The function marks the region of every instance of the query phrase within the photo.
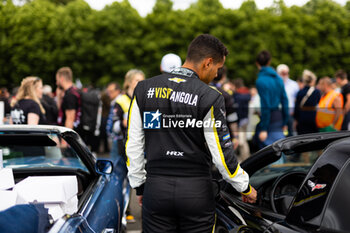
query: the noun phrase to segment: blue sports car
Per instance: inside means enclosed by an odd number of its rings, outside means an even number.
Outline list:
[[[30,176],[75,176],[77,179],[77,184],[78,210],[72,214],[65,214],[63,217],[53,220],[49,218],[45,231],[52,233],[63,232],[124,232],[126,221],[122,220],[129,200],[129,194],[130,190],[127,182],[126,173],[126,168],[124,160],[120,158],[112,162],[108,160],[99,160],[94,157],[76,132],[67,128],[55,126],[4,125],[0,127],[0,151],[2,152],[4,168],[12,168],[15,182],[15,184]],[[18,232],[21,226],[25,226],[24,219],[17,215],[16,222],[16,226],[6,229],[6,232]],[[0,218],[4,222],[5,216],[10,217],[17,205],[7,210],[0,212]],[[36,224],[47,220],[45,219],[35,219]],[[31,205],[30,204],[21,206],[23,209]],[[5,215],[8,210],[10,215]],[[6,226],[1,226],[0,231]],[[11,222],[11,218],[7,221]],[[26,232],[30,232],[28,228]]]

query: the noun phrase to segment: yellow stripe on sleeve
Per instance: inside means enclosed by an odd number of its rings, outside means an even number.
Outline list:
[[[215,124],[214,124],[213,128],[216,141],[217,145],[220,155],[222,163],[224,166],[230,178],[231,178],[235,177],[239,169],[240,165],[238,164],[237,163],[237,167],[234,173],[232,174],[229,170],[225,161],[225,159],[222,150],[220,142]],[[214,119],[214,108],[212,105],[211,110],[211,118]]]
[[[132,118],[132,113],[134,102],[135,104],[136,97],[134,97],[134,99],[132,101],[130,108],[129,117],[128,115],[127,130],[128,128],[127,136],[127,140],[125,146],[125,152],[127,159],[126,164],[129,168],[130,164],[129,157],[128,157],[126,152],[127,150],[127,146],[129,141],[130,121],[131,116]]]

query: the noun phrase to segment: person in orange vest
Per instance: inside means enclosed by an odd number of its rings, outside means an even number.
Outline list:
[[[317,107],[316,120],[316,124],[320,132],[324,132],[335,131],[340,130],[342,125],[343,119],[343,114],[342,110],[343,106],[343,99],[342,94],[335,91],[332,87],[332,80],[328,77],[324,77],[319,81],[318,88],[323,94],[321,98]]]

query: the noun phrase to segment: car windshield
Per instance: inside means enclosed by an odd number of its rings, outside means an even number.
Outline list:
[[[287,153],[282,153],[281,158],[277,161],[262,168],[254,173],[250,178],[252,184],[257,183],[255,184],[260,184],[265,181],[270,179],[281,175],[291,171],[305,172],[305,175],[320,155],[321,155],[323,150],[317,150],[315,151],[311,151],[298,153],[294,153],[291,151]]]
[[[88,172],[88,170],[81,160],[76,152],[60,135],[55,133],[42,134],[26,134],[2,133],[0,140],[0,157],[2,153],[4,167],[13,168],[47,168],[51,167],[58,168],[74,168],[81,169]]]

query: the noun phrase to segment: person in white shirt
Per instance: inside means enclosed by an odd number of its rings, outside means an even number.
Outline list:
[[[281,77],[283,79],[284,85],[288,100],[289,112],[290,114],[288,124],[288,136],[292,136],[295,131],[293,125],[293,121],[294,121],[293,117],[295,105],[296,97],[299,90],[299,86],[297,82],[289,78],[289,67],[285,64],[281,64],[277,66],[277,72]]]

